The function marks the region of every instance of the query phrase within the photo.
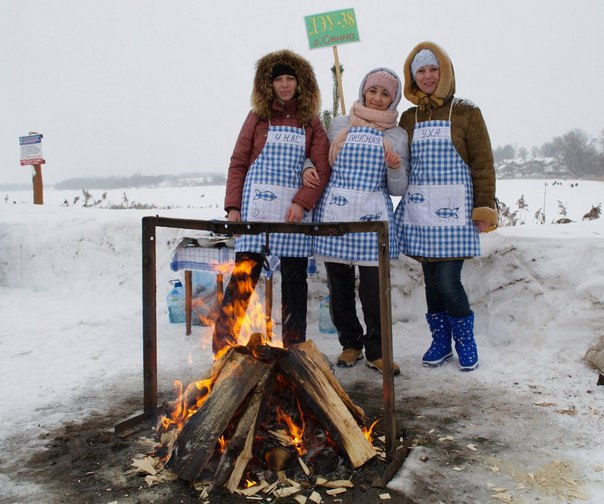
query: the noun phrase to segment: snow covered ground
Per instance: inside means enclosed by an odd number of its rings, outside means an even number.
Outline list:
[[[604,182],[516,180],[498,182],[498,197],[513,209],[522,194],[527,202],[526,225],[502,228],[482,237],[483,257],[466,262],[463,275],[476,316],[476,330],[481,366],[473,373],[460,373],[455,361],[433,370],[421,367],[421,357],[429,342],[421,273],[417,264],[406,258],[391,263],[394,353],[403,373],[395,379],[396,413],[417,436],[416,447],[390,486],[421,502],[469,503],[500,502],[604,502],[604,387],[596,387],[597,373],[582,360],[588,348],[604,335],[604,218],[582,223],[581,217],[604,199]],[[100,191],[91,191],[101,207],[125,201],[173,208],[144,210],[82,208],[81,192],[46,190],[44,206],[33,206],[31,192],[11,192],[0,199],[0,402],[0,502],[29,502],[32,495],[44,495],[44,490],[15,478],[15,468],[44,446],[44,434],[67,422],[77,422],[110,408],[113,401],[142,391],[141,282],[141,218],[146,215],[203,219],[222,219],[223,187],[109,190],[103,200]],[[187,382],[209,367],[212,358],[209,346],[210,328],[197,326],[188,338],[183,326],[168,323],[165,301],[169,280],[179,275],[169,269],[170,254],[181,237],[195,235],[193,231],[159,229],[157,237],[158,314],[158,365],[160,390],[169,391],[175,378]],[[335,369],[345,388],[363,386],[375,395],[381,388],[381,377],[361,364],[351,369]],[[309,309],[309,336],[331,360],[340,350],[337,339],[318,331],[318,309]],[[316,308],[326,291],[324,271],[320,264],[318,275],[310,279],[310,304]],[[545,202],[547,223],[559,218],[560,200],[573,224],[535,225],[532,216]]]

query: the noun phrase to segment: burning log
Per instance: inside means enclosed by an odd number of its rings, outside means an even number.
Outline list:
[[[338,440],[348,456],[353,469],[359,467],[375,456],[377,452],[367,439],[342,398],[346,396],[348,404],[352,402],[330,371],[323,356],[311,340],[298,345],[289,351],[286,356],[279,361],[279,367],[296,386],[297,391],[302,394],[306,403],[310,405],[319,416],[326,427]],[[361,409],[355,406],[356,415],[364,415]]]
[[[189,481],[194,481],[201,473],[212,456],[219,438],[223,434],[234,415],[245,399],[250,391],[260,380],[264,376],[270,373],[273,366],[260,361],[251,355],[232,351],[216,380],[212,392],[202,408],[195,413],[184,426],[176,441],[170,462],[171,470],[180,477]]]
[[[172,412],[171,418],[164,417],[159,420],[163,423],[166,430],[171,423],[184,425],[191,411],[196,411],[201,405],[211,391],[211,388],[228,360],[232,350],[222,354],[219,358],[215,360],[212,366],[201,378],[194,382],[190,383],[186,390],[182,391],[182,384],[178,379],[175,383],[181,387],[181,392],[178,398],[174,401],[163,404],[164,410]]]
[[[331,387],[337,394],[340,399],[358,422],[364,425],[368,423],[368,420],[363,409],[354,403],[336,378],[326,358],[318,349],[313,341],[309,340],[296,346],[292,358],[300,362],[299,366],[309,368],[321,372],[323,376],[328,382],[327,388]],[[280,363],[281,368],[286,372],[282,363]],[[289,364],[284,365],[289,367]]]
[[[256,385],[249,398],[243,414],[238,423],[234,434],[229,440],[226,448],[221,457],[214,479],[214,485],[219,486],[224,486],[232,492],[237,489],[247,465],[252,456],[252,447],[261,404],[268,390],[267,383],[272,374],[266,373]]]

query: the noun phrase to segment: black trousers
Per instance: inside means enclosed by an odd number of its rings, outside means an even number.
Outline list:
[[[372,361],[382,357],[379,288],[379,270],[377,266],[358,266],[359,274],[359,296],[361,303],[366,329],[365,333],[358,318],[356,310],[356,273],[355,266],[351,265],[331,262],[325,262],[330,293],[331,309],[332,320],[338,332],[339,343],[344,348],[364,349],[367,360]]]
[[[307,274],[308,258],[290,257],[280,257],[281,281],[281,291],[282,335],[284,346],[288,347],[294,344],[306,341],[307,317],[307,301],[308,293]]]
[[[213,339],[213,352],[215,353],[227,345],[233,346],[237,344],[239,333],[238,321],[242,320],[245,315],[251,296],[255,289],[261,274],[264,258],[262,254],[249,252],[237,252],[235,259],[235,266],[225,290],[223,300],[215,324]],[[282,319],[282,337],[285,348],[306,340],[307,295],[308,291],[307,280],[307,270],[308,258],[288,257],[280,257],[281,279]]]

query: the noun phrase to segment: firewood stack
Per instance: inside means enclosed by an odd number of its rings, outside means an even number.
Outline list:
[[[178,401],[164,405],[166,417],[175,411],[194,410],[180,431],[164,432],[162,440],[173,438],[165,452],[166,467],[182,479],[193,482],[210,481],[213,487],[223,487],[232,492],[237,491],[254,476],[268,470],[284,475],[289,471],[301,471],[305,474],[323,474],[343,463],[353,469],[358,468],[377,455],[377,451],[366,434],[367,419],[363,410],[354,404],[335,377],[327,360],[311,340],[289,349],[273,347],[264,344],[257,338],[251,338],[247,346],[233,347],[215,362],[208,375],[212,380],[200,380],[202,391],[192,386]],[[198,408],[200,394],[206,396]],[[165,422],[163,430],[170,424]]]

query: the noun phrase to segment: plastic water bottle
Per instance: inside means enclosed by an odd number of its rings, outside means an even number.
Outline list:
[[[337,330],[333,324],[330,313],[330,295],[325,295],[320,303],[319,320],[319,329],[322,334],[336,334]]]
[[[316,260],[313,255],[308,258],[307,274],[310,276],[314,276],[318,273]]]
[[[170,323],[185,323],[185,294],[184,289],[179,279],[169,281],[173,287],[169,292],[167,296],[168,315]]]

